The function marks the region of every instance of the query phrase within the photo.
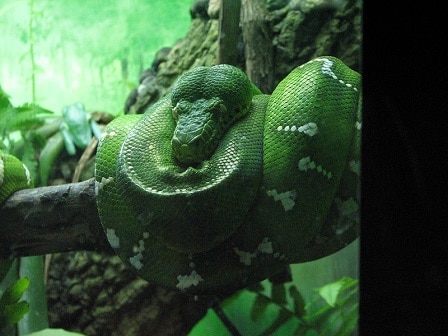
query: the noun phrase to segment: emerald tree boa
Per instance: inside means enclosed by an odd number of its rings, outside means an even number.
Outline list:
[[[358,225],[361,115],[361,76],[335,57],[322,56],[298,67],[279,83],[271,95],[262,94],[241,70],[229,65],[195,68],[180,76],[169,94],[147,110],[144,115],[127,115],[114,119],[102,133],[97,153],[95,170],[97,205],[101,222],[110,244],[121,259],[135,272],[146,280],[193,294],[206,294],[238,289],[262,280],[282,270],[286,265],[311,260],[304,251],[324,226],[331,228],[333,236],[342,235],[348,226]],[[2,153],[0,163],[0,202],[16,190],[33,186],[26,168],[12,156]]]

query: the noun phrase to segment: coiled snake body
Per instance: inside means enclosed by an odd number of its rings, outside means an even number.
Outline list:
[[[114,120],[105,131],[99,146],[96,162],[97,200],[100,217],[110,243],[122,260],[145,279],[190,293],[207,293],[243,287],[266,278],[282,269],[286,264],[303,261],[303,250],[325,222],[332,203],[339,202],[341,216],[352,215],[357,209],[358,172],[353,167],[359,164],[360,76],[334,57],[320,57],[296,68],[277,87],[271,96],[263,95],[238,68],[227,65],[218,65],[210,68],[198,67],[183,74],[174,85],[171,93],[141,116],[129,115]],[[345,178],[344,186],[339,186],[344,174],[351,178]]]
[[[324,56],[296,68],[277,86],[271,96],[261,94],[242,71],[230,65],[195,68],[183,74],[174,85],[171,93],[147,110],[144,115],[126,115],[111,122],[104,131],[98,147],[95,172],[98,209],[101,221],[110,244],[121,259],[144,279],[192,294],[214,293],[241,288],[264,279],[280,271],[288,264],[311,260],[306,251],[324,225],[334,229],[335,236],[344,231],[344,227],[358,222],[359,199],[358,195],[361,110],[361,76],[334,57]]]

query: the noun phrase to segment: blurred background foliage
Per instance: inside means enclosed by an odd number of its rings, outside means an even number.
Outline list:
[[[139,73],[150,66],[156,52],[162,47],[171,46],[187,32],[191,20],[189,12],[191,1],[181,0],[113,0],[109,1],[93,0],[60,1],[54,0],[26,0],[20,1],[0,0],[0,33],[2,45],[0,53],[0,82],[3,89],[11,98],[11,102],[15,107],[31,101],[59,114],[63,106],[79,101],[83,102],[88,110],[99,110],[114,114],[121,113],[124,102],[131,89],[138,84]],[[33,97],[33,74],[35,86],[35,97]]]

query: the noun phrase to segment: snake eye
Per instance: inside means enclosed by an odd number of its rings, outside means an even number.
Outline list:
[[[187,107],[184,101],[179,101],[172,110],[172,115],[174,120],[177,122],[179,118],[179,115],[183,113],[187,108]]]
[[[179,115],[183,114],[187,112],[191,109],[191,103],[188,102],[184,100],[182,100],[178,102],[172,110],[172,115],[175,121],[177,122],[179,118]]]
[[[222,115],[226,113],[227,111],[227,109],[225,105],[220,98],[216,100],[212,100],[210,107],[214,114],[215,113],[219,115]]]

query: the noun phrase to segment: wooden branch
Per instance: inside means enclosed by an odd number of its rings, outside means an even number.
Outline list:
[[[21,190],[10,196],[0,208],[0,258],[12,258],[20,256],[38,255],[79,250],[91,250],[112,252],[101,226],[95,202],[95,183],[93,178],[86,181],[77,183]]]
[[[246,65],[246,72],[253,83],[264,93],[271,94],[273,90],[274,66],[274,57],[272,37],[272,30],[269,22],[267,18],[267,11],[263,0],[242,0],[241,7],[241,25],[245,49]]]
[[[221,2],[219,27],[218,48],[218,64],[226,64],[237,65],[238,61],[238,37],[240,33],[240,29],[239,25],[241,2],[240,0],[227,0]]]

